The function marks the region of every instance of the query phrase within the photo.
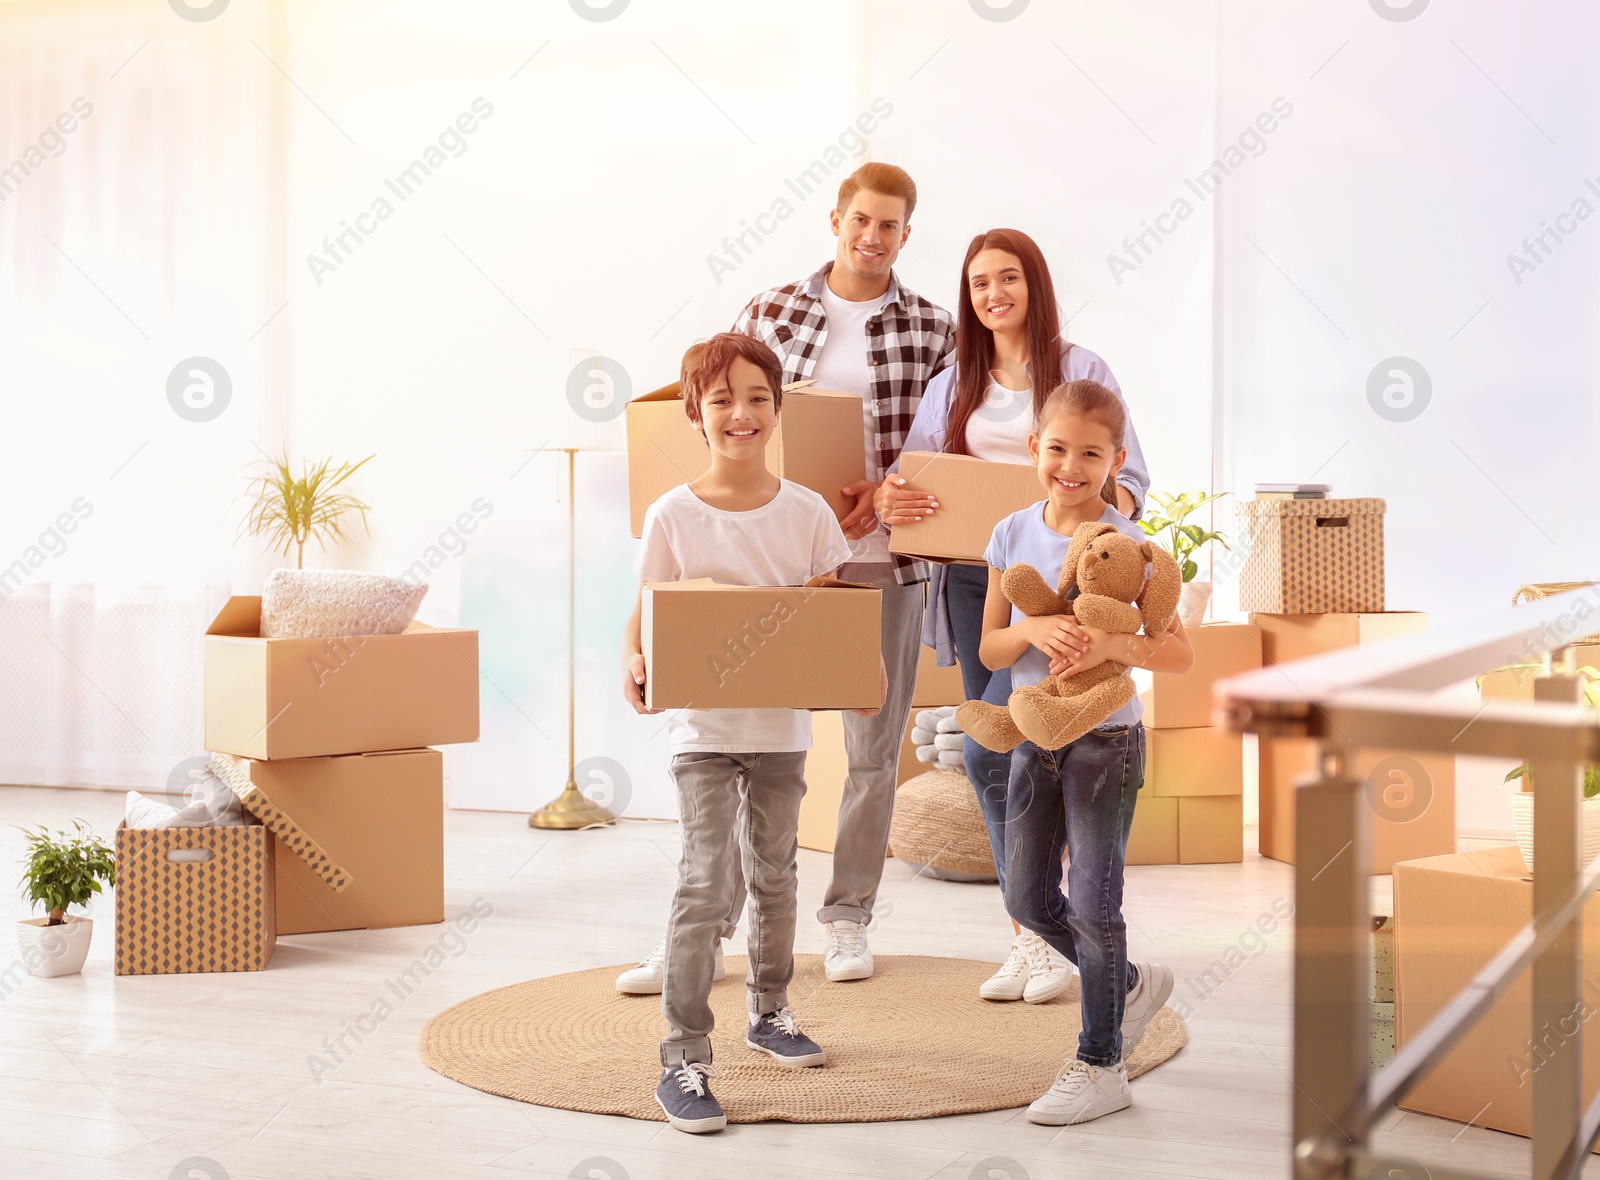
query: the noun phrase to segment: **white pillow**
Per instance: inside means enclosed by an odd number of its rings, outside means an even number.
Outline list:
[[[260,636],[283,638],[316,638],[400,633],[412,622],[429,585],[416,583],[400,578],[357,571],[276,569],[268,576],[262,595]]]

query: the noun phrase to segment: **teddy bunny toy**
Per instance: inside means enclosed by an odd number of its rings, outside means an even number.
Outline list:
[[[1181,571],[1172,556],[1148,541],[1138,541],[1105,522],[1087,522],[1075,528],[1055,590],[1032,567],[1019,563],[1006,568],[1001,583],[1006,599],[1026,616],[1071,615],[1086,626],[1114,633],[1159,636],[1171,630],[1181,590]],[[969,700],[956,711],[961,730],[987,749],[1005,754],[1026,739],[1042,749],[1055,750],[1082,736],[1131,700],[1135,690],[1126,664],[1107,661],[1063,680],[1053,676],[1013,691],[1005,707]],[[1152,569],[1149,579],[1144,576],[1147,561]]]

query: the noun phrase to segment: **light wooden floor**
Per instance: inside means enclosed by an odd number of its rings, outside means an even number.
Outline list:
[[[385,983],[440,939],[440,926],[283,938],[267,972],[130,978],[112,976],[112,909],[100,905],[90,959],[80,977],[28,980],[0,1001],[0,1175],[73,1180],[168,1180],[175,1176],[271,1180],[502,1178],[509,1173],[636,1180],[825,1177],[967,1180],[971,1177],[1280,1177],[1288,1176],[1289,938],[1285,932],[1202,1003],[1189,1021],[1190,1044],[1174,1059],[1133,1084],[1133,1109],[1076,1129],[1033,1127],[1018,1110],[897,1124],[739,1125],[713,1137],[689,1137],[658,1124],[537,1108],[473,1091],[425,1069],[414,1048],[419,1027],[438,1010],[480,991],[536,976],[637,959],[657,941],[675,869],[677,826],[641,824],[575,834],[533,832],[519,815],[454,812],[447,817],[447,912],[455,916],[481,897],[494,907],[461,954],[436,973],[332,1071],[313,1081],[310,1060],[386,992]],[[1244,865],[1130,868],[1125,892],[1132,954],[1171,963],[1180,981],[1174,998],[1193,997],[1184,982],[1220,956],[1291,884],[1289,867],[1249,855]],[[995,888],[930,881],[891,860],[885,875],[875,951],[1000,959],[1009,939]],[[1528,1175],[1526,1140],[1416,1115],[1390,1117],[1379,1144],[1423,1163],[1445,1161],[1509,1177]],[[14,890],[23,823],[63,826],[76,815],[109,834],[120,812],[120,794],[0,787],[0,876],[10,917],[26,916]],[[828,869],[827,855],[802,852],[801,915],[815,913]],[[820,950],[820,926],[802,919],[799,948]],[[0,973],[17,955],[8,932],[0,946]],[[654,1088],[656,1066],[642,1060],[638,1085]]]

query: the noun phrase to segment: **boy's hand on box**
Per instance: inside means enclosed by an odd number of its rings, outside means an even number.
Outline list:
[[[646,708],[643,697],[643,691],[646,678],[646,666],[643,654],[633,654],[625,661],[624,688],[625,699],[638,714],[656,714],[663,710]]]
[[[1077,657],[1083,649],[1085,642],[1082,634],[1085,629],[1070,616],[1062,615],[1048,615],[1022,618],[1014,625],[1028,643],[1054,659],[1069,660]]]
[[[872,481],[862,480],[853,483],[842,488],[843,495],[856,499],[856,505],[840,520],[840,527],[847,539],[854,541],[864,537],[876,527],[877,521],[873,501],[878,485]]]
[[[904,477],[890,474],[877,488],[874,497],[875,512],[885,525],[907,524],[923,519],[939,506],[933,496],[910,487]]]

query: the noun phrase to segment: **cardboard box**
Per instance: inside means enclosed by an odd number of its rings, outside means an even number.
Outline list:
[[[1396,862],[1454,851],[1456,828],[1454,756],[1379,749],[1357,750],[1355,773],[1367,782],[1368,803],[1373,813],[1369,874],[1389,874]],[[1264,856],[1294,864],[1295,779],[1314,770],[1315,743],[1308,739],[1260,739],[1259,744],[1259,851]]]
[[[1242,861],[1243,839],[1242,795],[1214,796],[1191,796],[1178,797],[1178,863],[1187,864],[1215,863],[1238,863]]]
[[[1534,701],[1533,688],[1534,679],[1543,674],[1543,666],[1537,667],[1497,669],[1483,676],[1478,684],[1481,700],[1508,700],[1530,702]],[[1588,666],[1600,669],[1600,645],[1574,644],[1574,668]]]
[[[275,943],[275,842],[272,832],[257,819],[246,826],[198,828],[132,829],[120,823],[114,837],[118,874],[115,898],[114,973],[124,975],[263,970],[271,959]]]
[[[1249,620],[1260,629],[1263,665],[1283,664],[1354,646],[1365,646],[1427,630],[1428,617],[1425,612],[1395,611],[1387,612],[1322,614],[1286,614],[1252,613]]]
[[[959,664],[943,668],[937,666],[935,653],[932,648],[920,646],[912,703],[913,710],[963,704],[966,699]]]
[[[708,579],[668,583],[645,583],[642,604],[642,644],[647,670],[645,701],[649,708],[777,708],[832,709],[873,708],[881,705],[883,687],[880,634],[881,594],[878,589],[816,577],[801,587],[745,587],[720,585]]]
[[[940,506],[932,515],[912,524],[896,524],[890,530],[890,552],[936,561],[981,564],[996,523],[1012,513],[1046,498],[1034,466],[991,462],[961,455],[904,451],[899,458],[899,472],[914,489],[934,494]],[[1052,585],[1061,571],[1040,571]]]
[[[214,756],[218,777],[236,789],[263,793],[294,819],[351,878],[346,888],[336,890],[301,858],[280,857],[275,868],[278,935],[427,924],[443,921],[443,795],[442,756],[438,750],[423,749],[304,759],[259,761]]]
[[[337,638],[297,639],[259,637],[261,599],[257,596],[232,597],[209,626],[204,642],[205,748],[254,759],[290,759],[476,741],[478,737],[478,633],[474,630],[434,627],[414,622],[401,634]]]
[[[766,450],[766,464],[775,474],[820,493],[841,518],[856,505],[839,490],[865,478],[862,399],[857,395],[819,388],[808,382],[786,384],[775,431]],[[703,474],[709,466],[709,445],[686,415],[678,382],[631,399],[625,408],[628,460],[631,535],[640,537],[646,510],[662,494]]]
[[[826,710],[812,715],[812,746],[807,755],[805,770],[807,789],[802,801],[798,829],[798,844],[803,848],[830,853],[835,849],[838,811],[848,770],[848,761],[844,745],[843,714]],[[909,731],[904,742],[909,743]],[[901,756],[904,761],[904,745]]]
[[[1147,730],[1209,726],[1212,722],[1212,688],[1216,681],[1260,667],[1263,662],[1261,629],[1254,623],[1219,622],[1186,629],[1195,653],[1194,664],[1188,673],[1153,673],[1151,687],[1140,695],[1144,706],[1143,723]]]
[[[1147,729],[1146,737],[1145,793],[1152,797],[1243,796],[1243,735],[1218,728],[1203,727],[1176,729]]]
[[[1394,874],[1396,1046],[1404,1047],[1533,916],[1532,883],[1515,844],[1397,863]],[[1586,1107],[1600,1086],[1600,1022],[1586,1017],[1596,1004],[1592,986],[1585,986],[1581,999],[1585,1007],[1572,1017],[1573,1029],[1547,1029],[1536,1042],[1531,1016],[1531,971],[1523,971],[1462,1040],[1400,1103],[1402,1108],[1526,1136],[1530,1133],[1532,1073],[1562,1036],[1581,1036],[1583,1067],[1582,1105]],[[1583,909],[1581,954],[1584,964],[1600,963],[1600,898],[1591,897]]]
[[[1179,861],[1179,799],[1156,797],[1140,790],[1125,856],[1125,865],[1175,864]]]
[[[1247,553],[1240,571],[1240,609],[1249,612],[1294,613],[1335,612],[1376,612],[1385,610],[1383,519],[1386,504],[1380,498],[1291,500],[1242,500],[1235,506]]]

